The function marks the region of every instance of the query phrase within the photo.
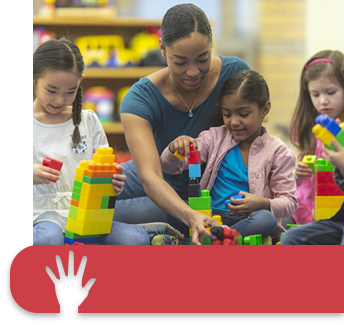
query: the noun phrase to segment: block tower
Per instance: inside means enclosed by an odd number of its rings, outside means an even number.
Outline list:
[[[316,156],[309,155],[304,157],[302,162],[308,165],[312,169],[315,176],[315,189],[314,212],[314,219],[317,220],[330,218],[338,211],[344,201],[344,192],[338,187],[333,178],[333,174],[334,166],[325,159],[321,158],[317,159]],[[335,150],[331,143],[334,138],[344,147],[344,133],[343,126],[337,124],[335,120],[325,115],[319,115],[316,119],[317,124],[313,127],[312,131],[318,139],[324,143],[328,147],[333,150]]]
[[[110,233],[111,229],[117,193],[114,189],[112,182],[113,174],[120,173],[116,168],[117,163],[114,162],[115,158],[112,148],[108,147],[106,148],[98,148],[91,161],[81,161],[79,166],[76,168],[71,203],[68,216],[65,235],[65,245],[72,245],[76,243],[86,244],[100,244],[100,235]]]

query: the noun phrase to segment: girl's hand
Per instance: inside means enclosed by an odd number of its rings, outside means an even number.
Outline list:
[[[322,153],[324,158],[339,169],[342,175],[344,176],[344,148],[340,145],[336,139],[333,139],[332,142],[333,147],[337,150],[336,152],[328,148],[324,145],[322,145]]]
[[[294,171],[294,176],[296,180],[301,179],[308,179],[312,177],[313,175],[312,169],[311,169],[305,164],[299,161]]]
[[[234,215],[248,215],[253,212],[255,211],[262,210],[269,210],[270,212],[270,202],[269,200],[246,192],[240,191],[239,194],[243,194],[245,198],[241,199],[231,199],[231,203],[229,203],[227,207],[231,212]]]
[[[170,152],[174,154],[177,150],[178,154],[179,154],[188,158],[190,157],[190,149],[189,145],[192,144],[194,148],[195,152],[198,148],[197,142],[194,138],[184,135],[180,136],[174,140],[170,143],[169,148]]]
[[[193,212],[195,212],[194,217],[191,218],[191,223],[190,228],[192,228],[192,244],[195,245],[202,245],[204,235],[205,236],[209,238],[213,238],[214,237],[209,231],[204,228],[207,228],[213,226],[221,226],[216,220],[196,211]],[[227,226],[222,226],[225,227]]]
[[[118,193],[122,192],[124,185],[125,185],[126,175],[120,174],[114,174],[113,177],[112,183],[114,186],[115,191]],[[124,172],[124,167],[120,165],[118,165],[117,164],[116,169],[122,173]]]
[[[48,179],[56,180],[56,181],[60,179],[59,174],[60,176],[61,172],[56,170],[49,167],[43,166],[42,164],[36,163],[37,164],[33,164],[33,185],[45,184],[49,184],[50,181]]]

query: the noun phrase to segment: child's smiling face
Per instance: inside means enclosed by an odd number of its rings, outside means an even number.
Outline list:
[[[258,104],[254,102],[250,102],[243,99],[240,96],[237,91],[235,94],[224,96],[221,103],[221,106],[224,123],[236,141],[251,144],[255,138],[261,135],[261,128],[264,117],[267,115],[270,109],[270,104],[269,100],[262,109],[259,109]]]

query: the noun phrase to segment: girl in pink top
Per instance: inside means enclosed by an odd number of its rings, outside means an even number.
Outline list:
[[[176,151],[181,155],[190,156],[189,144],[200,151],[202,163],[207,163],[200,184],[201,189],[211,190],[213,214],[221,215],[223,223],[238,231],[243,236],[260,234],[264,237],[273,235],[276,229],[278,233],[285,230],[281,227],[280,218],[289,217],[294,213],[297,207],[297,200],[295,194],[296,182],[292,174],[295,166],[295,158],[293,153],[280,139],[268,134],[266,128],[262,127],[262,123],[269,111],[271,106],[268,87],[263,77],[257,72],[250,70],[244,70],[234,74],[225,81],[219,95],[219,106],[210,125],[224,125],[203,131],[196,140],[186,135],[177,138],[169,144],[160,157],[163,171],[170,174],[177,174],[188,168],[188,159],[181,161],[173,155]],[[231,199],[231,203],[225,206],[225,201],[235,194],[244,194],[244,199]]]
[[[344,54],[338,51],[325,50],[317,53],[308,60],[302,70],[298,102],[291,121],[290,134],[291,140],[295,148],[297,162],[294,174],[297,184],[296,194],[299,202],[298,210],[292,216],[296,224],[306,224],[313,221],[312,212],[314,205],[314,196],[315,180],[311,169],[306,165],[301,162],[305,155],[315,155],[319,158],[322,158],[322,151],[320,141],[316,139],[312,131],[316,117],[320,114],[325,114],[334,119],[338,118],[344,121]]]

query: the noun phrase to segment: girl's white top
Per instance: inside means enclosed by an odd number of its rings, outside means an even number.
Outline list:
[[[66,225],[73,187],[75,172],[81,160],[92,160],[93,151],[100,147],[109,147],[108,142],[102,126],[96,114],[90,110],[83,110],[81,121],[79,128],[82,141],[79,145],[73,147],[72,140],[72,136],[74,127],[72,119],[64,123],[51,125],[41,123],[33,118],[33,163],[42,163],[44,157],[56,159],[63,162],[60,178],[56,183],[52,182],[48,184],[37,185],[33,185],[33,224],[47,220],[56,223],[64,232]]]

